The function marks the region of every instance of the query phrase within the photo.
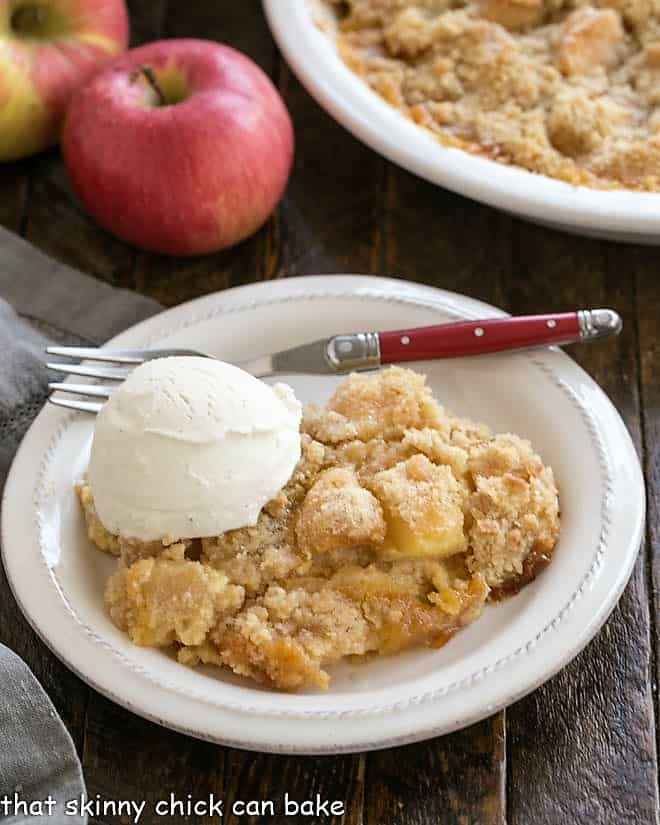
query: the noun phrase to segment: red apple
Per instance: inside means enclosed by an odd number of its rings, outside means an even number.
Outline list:
[[[126,48],[128,40],[128,21],[124,0],[0,0],[0,161],[14,160],[44,149],[57,141],[65,110],[72,93],[100,67]]]
[[[226,46],[204,40],[166,40],[131,50],[103,70],[75,95],[68,110],[62,137],[62,152],[75,190],[93,217],[108,231],[138,247],[173,255],[201,254],[231,246],[255,232],[271,214],[284,189],[291,167],[293,152],[293,129],[289,115],[277,90],[262,70],[244,55]]]

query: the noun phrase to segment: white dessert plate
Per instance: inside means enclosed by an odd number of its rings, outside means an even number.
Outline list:
[[[262,751],[317,754],[368,750],[424,739],[465,726],[522,697],[567,664],[595,634],[613,608],[632,570],[643,527],[644,488],[637,456],[621,419],[603,392],[568,356],[554,349],[415,364],[444,405],[455,412],[481,420],[500,431],[512,430],[532,439],[545,461],[554,467],[561,493],[562,533],[553,562],[536,581],[508,601],[487,606],[483,616],[439,650],[418,650],[361,664],[347,664],[333,669],[330,689],[293,695],[264,689],[219,670],[185,668],[163,651],[136,647],[113,626],[103,607],[103,587],[115,562],[92,547],[87,538],[72,485],[85,472],[94,419],[48,406],[41,412],[22,443],[8,479],[2,509],[3,559],[13,591],[29,622],[58,657],[91,686],[128,709],[171,728],[218,743]],[[230,361],[245,359],[339,332],[409,327],[458,319],[501,315],[497,309],[459,295],[395,280],[353,276],[319,276],[250,285],[215,294],[178,307],[135,326],[110,342],[114,347],[187,347],[209,352]],[[287,376],[302,401],[326,401],[340,378]]]
[[[330,13],[322,0],[263,0],[270,27],[288,63],[308,91],[333,117],[358,138],[382,155],[419,176],[453,191],[521,217],[567,231],[619,241],[660,244],[660,194],[622,190],[604,191],[573,185],[515,167],[503,165],[442,144],[430,133],[409,120],[372,90],[344,64],[338,55],[328,26],[319,25],[328,20]]]

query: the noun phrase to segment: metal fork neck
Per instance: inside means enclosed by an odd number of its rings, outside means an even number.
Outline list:
[[[380,342],[378,334],[373,332],[339,335],[335,336],[329,340],[326,349],[326,358],[331,367],[337,372],[341,373],[356,370],[374,369],[380,366],[381,362]]]

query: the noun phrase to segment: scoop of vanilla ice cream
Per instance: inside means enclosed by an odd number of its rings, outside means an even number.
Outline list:
[[[301,407],[291,388],[282,383],[271,387],[233,365],[200,357],[178,357],[153,360],[136,368],[105,404],[97,419],[87,475],[101,524],[111,533],[148,542],[166,537],[191,538],[218,535],[228,530],[255,524],[263,506],[288,482],[299,459]]]

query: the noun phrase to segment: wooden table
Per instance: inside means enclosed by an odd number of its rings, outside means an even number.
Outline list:
[[[169,305],[242,283],[309,273],[368,273],[397,276],[469,294],[518,314],[611,304],[624,315],[627,330],[615,344],[574,349],[574,356],[606,390],[624,417],[644,463],[649,495],[647,540],[621,602],[600,634],[570,666],[524,700],[484,721],[456,734],[395,750],[332,758],[291,758],[234,751],[196,741],[137,718],[89,689],[45,649],[12,604],[6,612],[12,621],[0,629],[0,637],[28,661],[62,713],[81,755],[90,793],[110,798],[157,799],[171,792],[202,798],[213,792],[228,799],[311,798],[316,794],[345,802],[345,816],[315,821],[373,825],[508,823],[512,825],[656,823],[658,814],[657,705],[660,547],[660,250],[587,240],[538,228],[431,186],[394,167],[356,141],[319,109],[294,79],[275,49],[257,0],[222,3],[209,0],[135,0],[130,4],[135,43],[161,37],[202,36],[227,41],[253,56],[277,82],[292,113],[297,133],[297,160],[288,191],[276,215],[256,237],[230,252],[193,260],[172,260],[138,252],[107,236],[88,219],[74,199],[56,151],[0,170],[0,221],[55,257],[113,284],[135,289]],[[241,818],[241,822],[314,821],[312,819]],[[11,603],[5,579],[0,582],[0,598]],[[141,823],[163,822],[147,811]]]

